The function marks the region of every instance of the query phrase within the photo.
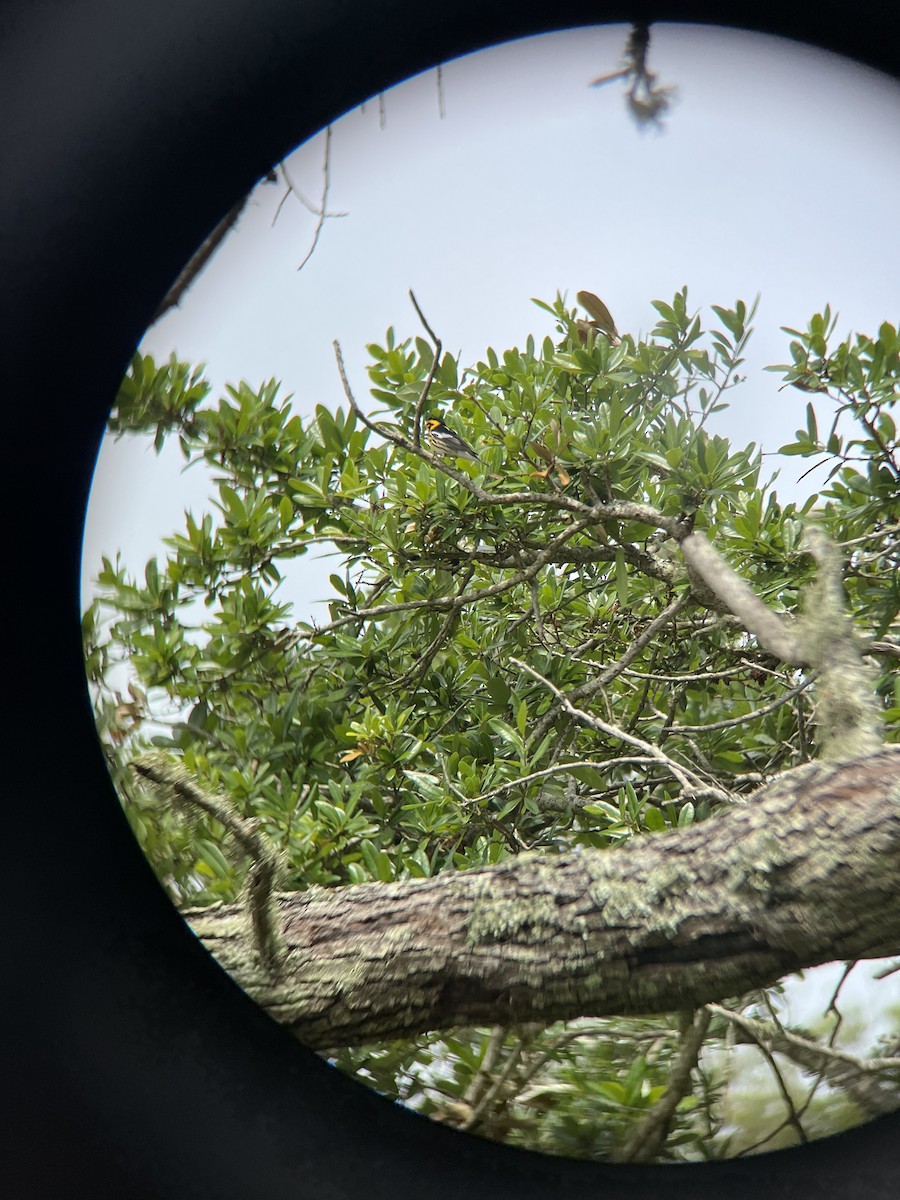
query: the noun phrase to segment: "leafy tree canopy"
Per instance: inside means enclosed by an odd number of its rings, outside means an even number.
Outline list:
[[[708,327],[688,309],[686,290],[655,306],[660,320],[643,341],[578,320],[561,300],[538,306],[555,318],[559,333],[464,367],[431,338],[387,336],[369,347],[374,418],[359,408],[345,379],[348,406],[300,418],[276,382],[230,387],[214,402],[200,367],[135,355],[109,425],[115,433],[178,439],[186,461],[206,463],[215,484],[214,509],[186,519],[138,579],[122,561],[103,560],[96,601],[84,617],[85,651],[99,729],[134,833],[174,901],[184,909],[238,900],[252,859],[212,815],[166,807],[136,781],[127,764],[149,741],[178,758],[202,788],[225,794],[278,851],[283,890],[415,879],[499,862],[524,850],[602,849],[703,821],[780,772],[816,758],[815,678],[772,657],[683,566],[678,543],[691,529],[702,530],[772,610],[792,614],[815,569],[800,540],[811,515],[846,554],[845,587],[855,629],[871,650],[887,741],[899,741],[900,686],[892,669],[900,596],[900,453],[894,420],[900,340],[892,325],[835,344],[835,319],[827,308],[802,331],[789,330],[791,363],[772,369],[809,395],[804,426],[781,453],[816,460],[825,482],[803,506],[780,503],[754,446],[736,448],[709,427],[738,383],[755,306],[714,307]],[[332,1058],[388,1094],[467,1129],[566,1154],[634,1157],[634,1122],[658,1107],[682,1061],[688,1076],[654,1152],[667,1158],[723,1153],[723,1044],[733,1020],[710,1012],[698,1016],[440,1031],[407,1041],[334,1051]],[[296,620],[282,577],[288,562],[317,548],[337,551],[327,620]],[[437,414],[479,452],[480,462],[434,457],[426,443],[424,419]],[[843,1094],[842,1107],[804,1112],[804,1137],[853,1120],[866,1105]],[[777,990],[734,1002],[777,1026]],[[783,1140],[796,1139],[798,1119],[784,1121]]]

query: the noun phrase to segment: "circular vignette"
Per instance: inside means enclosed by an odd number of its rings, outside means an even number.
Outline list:
[[[642,12],[572,0],[550,12],[533,0],[454,0],[434,10],[411,0],[384,0],[376,6],[320,0],[156,0],[85,0],[73,11],[48,0],[15,0],[4,7],[5,180],[0,203],[3,242],[0,316],[9,419],[7,528],[14,530],[7,589],[16,596],[10,635],[16,738],[6,760],[7,814],[23,818],[7,843],[16,915],[9,917],[23,1031],[4,1075],[11,1081],[9,1195],[33,1196],[285,1196],[417,1193],[427,1178],[430,1193],[449,1198],[488,1188],[496,1197],[593,1196],[630,1197],[753,1195],[888,1196],[900,1114],[799,1150],[701,1167],[616,1167],[542,1158],[461,1136],[380,1100],[325,1066],[265,1017],[200,948],[157,884],[126,826],[100,754],[87,697],[77,627],[77,584],[83,517],[96,450],[120,376],[163,291],[220,215],[290,148],[363,99],[436,62],[501,40],[604,19],[711,20],[807,40],[898,74],[897,48],[881,36],[875,0],[864,2],[851,29],[837,3],[757,4],[642,6]]]

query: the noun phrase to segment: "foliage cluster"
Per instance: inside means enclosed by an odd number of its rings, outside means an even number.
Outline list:
[[[754,309],[714,307],[710,328],[688,310],[686,289],[656,308],[660,320],[645,340],[583,333],[561,299],[540,306],[557,322],[558,334],[465,367],[421,337],[387,336],[368,351],[381,437],[353,405],[300,418],[275,381],[231,388],[213,403],[200,369],[136,354],[110,424],[115,433],[178,439],[186,461],[206,463],[215,484],[215,512],[193,515],[137,579],[122,561],[103,560],[96,601],[84,617],[85,655],[108,762],[137,838],[176,904],[195,907],[238,897],[248,866],[218,823],[197,813],[161,812],[135,784],[126,764],[147,738],[179,757],[204,788],[219,789],[279,847],[287,890],[420,877],[499,861],[525,848],[611,847],[638,836],[695,822],[780,771],[816,756],[810,678],[775,661],[687,580],[673,535],[691,526],[704,530],[770,607],[791,613],[813,568],[801,548],[803,521],[811,512],[848,551],[847,589],[859,634],[870,639],[889,638],[900,609],[900,451],[894,418],[900,340],[891,325],[833,346],[834,320],[827,309],[793,338],[785,380],[811,393],[805,426],[783,453],[822,460],[829,474],[821,493],[802,506],[779,503],[754,446],[737,449],[710,428],[738,382]],[[608,1158],[665,1088],[679,1044],[675,1017],[549,1028],[453,1031],[335,1054],[335,1061],[390,1095],[461,1126],[556,1152]],[[681,1103],[662,1155],[676,1158],[722,1152],[720,1086],[702,1066]],[[341,559],[326,622],[296,621],[281,579],[290,560],[324,547]],[[437,462],[417,439],[416,414],[441,415],[477,449],[482,462]],[[878,684],[890,737],[896,738],[900,693],[885,659]],[[722,1044],[727,1022],[710,1026],[710,1044]],[[116,673],[125,662],[131,674],[127,698]],[[560,693],[586,718],[562,711]]]

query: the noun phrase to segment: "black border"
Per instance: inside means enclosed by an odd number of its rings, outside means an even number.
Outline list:
[[[12,603],[5,630],[10,739],[4,756],[2,821],[7,949],[2,1008],[11,1044],[4,1054],[3,1168],[9,1197],[259,1197],[421,1196],[594,1197],[664,1200],[666,1196],[874,1198],[895,1194],[900,1113],[797,1151],[695,1168],[602,1167],[517,1153],[422,1121],[343,1079],[293,1043],[251,1003],[203,952],[162,894],[127,829],[101,759],[86,698],[77,626],[81,531],[94,457],[117,382],[160,297],[200,239],[272,163],[331,118],[419,69],[494,42],[566,26],[636,19],[711,21],[784,34],[841,52],[898,75],[898,44],[883,1],[781,3],[667,4],[513,0],[128,0],[4,0],[0,10],[0,348],[3,360],[5,591]],[[850,146],[847,176],[835,181],[825,168],[822,186],[854,186]]]

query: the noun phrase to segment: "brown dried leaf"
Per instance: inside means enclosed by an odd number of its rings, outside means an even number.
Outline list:
[[[619,336],[613,319],[608,309],[602,300],[593,293],[583,290],[577,293],[577,300],[589,313],[593,319],[592,325],[599,329],[612,339],[618,339]]]

